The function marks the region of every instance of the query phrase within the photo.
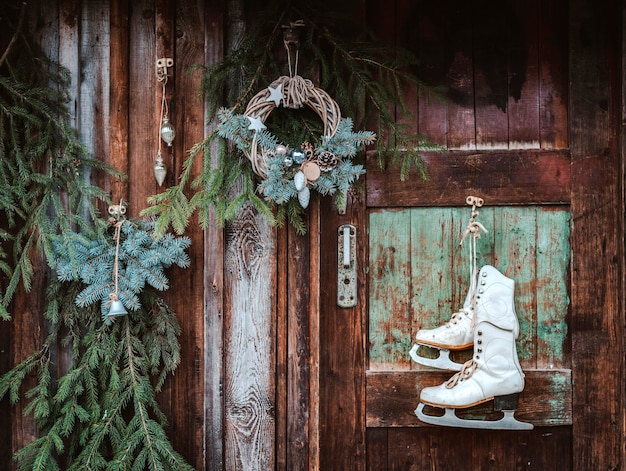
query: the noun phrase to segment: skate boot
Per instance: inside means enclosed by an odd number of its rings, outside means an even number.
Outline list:
[[[416,335],[416,342],[410,352],[411,358],[417,363],[436,368],[457,371],[461,370],[463,365],[452,361],[449,356],[451,351],[465,350],[473,346],[474,309],[476,304],[477,288],[477,255],[476,242],[480,237],[481,231],[487,232],[483,225],[476,221],[478,214],[477,207],[483,206],[483,199],[472,196],[467,196],[466,203],[472,206],[471,215],[468,225],[462,237],[459,245],[463,245],[465,239],[469,237],[468,247],[469,251],[470,268],[469,287],[465,302],[462,308],[451,316],[450,320],[443,325],[432,329],[420,329]],[[432,359],[418,355],[420,345],[439,350],[439,357]]]
[[[473,281],[467,295],[466,300],[462,308],[451,316],[450,320],[443,325],[432,329],[420,329],[416,335],[416,342],[410,352],[411,358],[417,363],[436,368],[457,371],[461,370],[462,364],[454,362],[449,357],[451,351],[465,350],[473,346],[473,327],[475,295],[476,287]],[[420,346],[432,347],[439,350],[439,356],[433,359],[420,356],[418,352]]]
[[[508,429],[533,429],[532,424],[524,423],[516,420],[513,415],[519,394],[524,389],[524,376],[519,363],[515,343],[519,330],[518,322],[513,305],[514,282],[497,271],[494,267],[486,266],[480,272],[473,334],[474,354],[473,358],[464,364],[461,370],[440,386],[423,388],[420,395],[420,403],[415,411],[418,418],[424,422],[439,425],[469,428]],[[460,419],[453,410],[471,407],[494,399],[494,409],[505,413],[502,419],[492,421]],[[424,413],[424,404],[445,409],[444,416],[432,416]]]

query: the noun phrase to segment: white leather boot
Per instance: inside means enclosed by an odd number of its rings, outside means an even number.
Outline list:
[[[495,410],[510,410],[517,407],[517,395],[524,389],[524,376],[519,363],[515,342],[519,332],[519,326],[513,303],[514,281],[506,277],[491,266],[485,266],[480,272],[478,280],[473,338],[474,351],[473,358],[464,364],[461,370],[440,386],[423,388],[420,394],[420,404],[416,412],[419,418],[428,423],[465,427],[492,428],[532,428],[532,425],[519,422],[514,419],[511,412],[500,421],[490,422],[459,419],[450,409],[466,408],[495,399]],[[447,409],[445,416],[430,416],[423,413],[424,404]]]

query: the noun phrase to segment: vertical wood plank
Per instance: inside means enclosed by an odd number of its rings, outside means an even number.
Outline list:
[[[446,75],[446,51],[447,43],[441,29],[433,28],[432,19],[419,14],[419,9],[421,5],[405,0],[403,4],[410,4],[411,8],[398,14],[398,25],[404,29],[402,37],[407,44],[402,44],[417,55],[419,62],[418,76],[425,84],[436,87],[440,85],[439,80]],[[445,96],[434,95],[425,89],[419,94],[418,123],[418,131],[443,147],[448,144],[448,108],[449,104]],[[442,90],[441,94],[446,95]],[[455,14],[451,10],[451,15]]]
[[[320,240],[320,247],[324,248],[320,254],[321,279],[328,280],[320,299],[320,344],[322,348],[320,362],[320,469],[342,469],[356,471],[363,471],[366,463],[365,446],[365,317],[367,299],[365,290],[366,268],[365,263],[358,266],[358,299],[356,308],[340,309],[336,304],[337,252],[337,229],[341,224],[348,223],[357,226],[357,260],[367,260],[367,222],[365,218],[364,195],[350,192],[348,196],[346,215],[339,215],[328,197],[322,201]]]
[[[546,149],[568,148],[568,78],[567,74],[568,66],[567,48],[568,34],[567,29],[568,25],[567,10],[567,0],[541,0],[539,4],[539,36],[538,40],[539,66],[539,104],[540,134],[541,148]]]
[[[389,452],[388,461],[388,469],[393,470],[418,471],[432,469],[436,466],[435,462],[431,460],[429,442],[430,429],[389,428],[388,431],[388,448]]]
[[[224,467],[223,440],[223,418],[224,410],[223,381],[224,367],[223,363],[224,335],[224,239],[223,228],[217,224],[214,209],[210,209],[208,216],[208,224],[204,234],[204,300],[205,304],[204,343],[204,386],[205,416],[204,420],[205,446],[205,459],[204,468],[208,471],[222,471]],[[205,2],[204,19],[205,23],[204,36],[205,64],[209,66],[220,60],[223,56],[224,18],[223,6],[221,2]],[[215,141],[211,147],[211,160],[209,165],[214,169],[218,164],[218,145]],[[214,130],[215,123],[206,123],[205,136]],[[210,105],[206,102],[205,109]]]
[[[288,306],[287,315],[287,428],[287,469],[309,469],[308,460],[310,397],[310,357],[311,353],[310,336],[310,253],[309,249],[310,245],[309,235],[299,236],[293,227],[289,225],[288,232],[288,248],[286,259],[288,264],[287,291]]]
[[[103,161],[108,161],[109,141],[108,129],[109,125],[109,37],[109,3],[96,0],[81,1],[79,49],[78,54],[80,58],[79,109],[77,124],[80,138],[94,158]],[[86,172],[85,178],[89,179],[91,175]],[[94,175],[93,179],[95,184],[98,176]]]
[[[109,164],[124,173],[128,172],[129,161],[128,156],[129,124],[129,20],[130,8],[128,2],[124,0],[111,0],[110,9],[110,45],[109,108],[110,112],[109,119]],[[115,180],[110,183],[112,202],[128,201],[128,187],[126,182]]]
[[[569,227],[571,218],[568,211],[547,208],[537,212],[537,248],[536,269],[537,283],[536,287],[537,327],[536,332],[537,368],[571,368],[570,353],[571,347],[569,343],[567,319],[569,300],[568,290],[569,286],[569,266],[571,249],[569,244],[570,234]]]
[[[368,428],[366,433],[367,453],[367,471],[382,471],[388,469],[387,463],[387,459],[389,452],[387,447],[388,443],[388,428],[384,428]]]
[[[320,360],[321,356],[320,327],[321,323],[320,310],[323,280],[321,276],[321,246],[320,242],[321,220],[320,201],[316,200],[309,207],[309,237],[310,243],[309,266],[310,293],[308,311],[310,353],[309,358],[310,367],[309,380],[309,422],[308,463],[310,471],[320,471]]]
[[[448,208],[422,208],[406,211],[410,216],[410,234],[411,262],[409,278],[403,281],[410,284],[412,324],[403,319],[403,325],[411,325],[411,338],[409,344],[410,348],[417,331],[422,328],[433,328],[448,320],[453,311],[452,304],[452,278],[450,274],[452,254],[458,242],[452,238],[453,229],[452,210]],[[408,352],[404,351],[404,359],[408,362]],[[424,369],[424,367],[413,364],[413,368]],[[398,328],[403,329],[401,324]]]
[[[263,471],[274,468],[275,418],[275,375],[274,364],[275,356],[276,249],[274,231],[262,215],[257,214],[247,204],[226,228],[225,251],[225,356],[224,379],[225,423],[224,428],[225,468],[234,470],[245,469]]]
[[[40,349],[47,335],[47,327],[41,314],[46,308],[45,292],[50,274],[45,258],[42,253],[34,251],[30,261],[33,267],[32,282],[29,292],[20,284],[14,296],[9,311],[13,316],[10,325],[2,326],[10,340],[8,345],[2,345],[8,357],[7,366],[12,368]],[[11,458],[14,453],[38,438],[39,432],[32,416],[24,413],[30,401],[23,394],[37,384],[37,377],[29,376],[23,382],[20,391],[20,401],[6,410],[9,418],[5,437],[9,438],[3,444],[3,451],[0,455],[6,455],[7,460],[3,464],[10,470],[17,469],[16,464]],[[52,60],[59,60],[59,12],[57,4],[37,4],[33,5],[29,3],[23,28],[29,29],[35,40]],[[11,254],[11,248],[7,246],[7,253]],[[8,397],[3,400],[8,404]]]
[[[576,386],[573,390],[573,461],[575,470],[598,469],[618,469],[622,465],[624,426],[623,418],[624,398],[622,394],[624,381],[624,325],[623,320],[624,212],[623,178],[618,145],[619,114],[621,85],[618,71],[623,59],[619,46],[624,27],[619,22],[623,11],[623,2],[608,0],[591,4],[580,0],[569,1],[570,43],[570,144],[572,160],[572,217],[574,224],[572,235],[572,309],[571,318],[573,361],[573,376]]]
[[[155,67],[156,52],[155,21],[155,0],[138,0],[131,3],[129,32],[129,48],[129,123],[128,157],[131,163],[128,174],[129,185],[128,198],[129,202],[127,216],[138,217],[140,211],[145,207],[147,197],[156,192],[156,184],[153,173],[154,159],[156,158],[158,130],[155,126],[159,113],[155,101],[157,86]]]
[[[285,471],[289,469],[288,464],[289,448],[287,428],[288,416],[288,335],[289,329],[288,320],[288,289],[289,258],[287,255],[289,248],[287,227],[277,229],[276,239],[277,249],[276,255],[277,263],[277,291],[276,314],[276,452],[276,471]]]
[[[449,90],[447,112],[447,144],[449,149],[464,149],[471,150],[476,149],[477,144],[476,129],[476,117],[474,109],[476,98],[476,86],[474,73],[475,61],[473,50],[473,36],[474,20],[473,4],[469,2],[452,2],[452,4],[443,4],[438,14],[442,17],[438,20],[449,26],[444,29],[445,52],[447,57],[446,84]],[[446,21],[449,15],[451,22]]]
[[[474,75],[476,134],[476,145],[478,149],[508,149],[508,123],[507,106],[508,100],[507,43],[508,29],[513,25],[509,22],[516,20],[507,15],[506,4],[485,0],[475,3],[472,19],[473,27],[474,59]]]
[[[174,376],[166,383],[160,403],[171,411],[169,435],[175,448],[197,469],[203,469],[205,461],[204,382],[204,305],[205,295],[200,288],[206,279],[203,273],[204,251],[204,240],[201,228],[193,220],[184,233],[192,240],[188,252],[191,262],[189,269],[175,271],[171,277],[171,286],[167,293],[171,306],[177,314],[181,328],[181,362]],[[173,157],[168,164],[169,183],[173,184],[182,172],[186,151],[203,138],[204,130],[204,109],[196,94],[200,86],[200,74],[189,74],[190,67],[205,60],[205,50],[203,1],[195,0],[159,0],[156,4],[155,28],[157,33],[156,57],[174,57],[174,65],[167,83],[170,117],[177,133],[171,148],[162,144]],[[151,166],[146,171],[150,177],[148,189],[157,189]],[[193,173],[197,175],[203,162],[198,157],[194,164]],[[212,277],[210,286],[213,293],[221,288]],[[161,97],[162,90],[157,90],[157,97]],[[158,115],[154,126],[158,130]],[[154,58],[151,65],[155,68]]]
[[[408,352],[411,346],[407,328],[410,324],[410,286],[409,282],[411,273],[411,243],[410,213],[406,211],[385,211],[370,213],[369,234],[369,281],[369,369],[380,369],[385,370],[409,367]],[[416,244],[416,250],[421,251],[422,247]]]
[[[517,19],[519,26],[519,34],[512,30],[508,36],[508,52],[507,56],[508,72],[508,101],[507,105],[508,127],[508,149],[540,148],[539,89],[538,36],[538,6],[539,0],[532,0],[523,2],[518,2],[511,6],[512,17]]]
[[[536,246],[537,232],[536,213],[534,207],[517,207],[515,208],[504,208],[498,211],[494,222],[495,230],[494,259],[498,261],[495,266],[504,275],[514,280],[515,284],[514,297],[514,304],[519,323],[519,335],[516,342],[519,358],[523,368],[536,365],[536,355],[534,342],[536,327],[536,302],[535,291],[536,269]]]

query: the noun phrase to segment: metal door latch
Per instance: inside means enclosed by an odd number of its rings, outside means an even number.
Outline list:
[[[355,307],[357,303],[357,269],[356,246],[356,227],[346,223],[338,228],[338,269],[337,292],[337,306],[345,308]]]

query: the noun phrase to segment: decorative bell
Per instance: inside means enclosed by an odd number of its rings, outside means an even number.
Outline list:
[[[167,116],[164,116],[160,131],[161,138],[171,147],[175,136],[175,131]]]
[[[108,315],[109,318],[114,317],[122,316],[128,314],[123,304],[120,300],[113,300],[111,303],[110,309]]]

